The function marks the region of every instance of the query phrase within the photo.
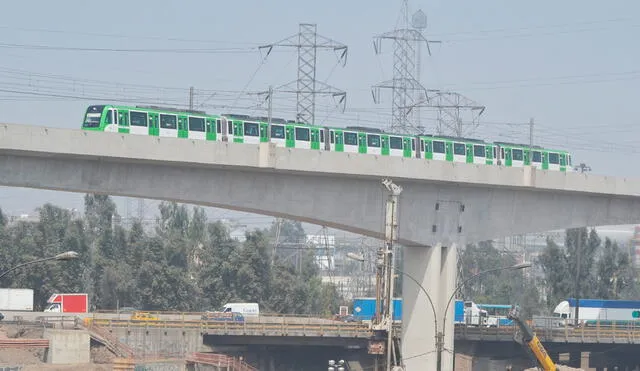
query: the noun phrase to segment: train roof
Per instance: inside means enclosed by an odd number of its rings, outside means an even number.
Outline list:
[[[444,139],[461,142],[469,142],[480,143],[491,144],[481,139],[470,138],[451,136],[441,135],[425,134],[421,134],[418,136],[429,137],[435,139]]]
[[[172,112],[181,113],[179,112],[193,113],[203,115],[209,115],[204,111],[186,109],[182,109],[173,107],[166,107],[150,105],[136,105],[135,108],[151,109],[155,110]]]

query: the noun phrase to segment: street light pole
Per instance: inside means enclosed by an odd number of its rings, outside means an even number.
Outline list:
[[[465,280],[455,288],[448,301],[444,311],[442,331],[438,331],[437,313],[433,301],[425,288],[411,275],[395,267],[389,267],[398,273],[403,275],[408,278],[417,285],[419,289],[423,292],[428,300],[434,316],[434,322],[435,338],[437,354],[437,370],[442,371],[442,353],[444,350],[444,339],[446,323],[446,317],[449,306],[458,291],[468,282],[482,275],[503,270],[518,270],[531,267],[532,263],[522,263],[511,266],[495,268],[479,272]],[[365,258],[351,252],[346,254],[348,258],[358,261],[365,262]]]
[[[48,257],[26,262],[13,267],[6,271],[0,274],[0,279],[9,273],[24,266],[32,264],[40,263],[53,260],[62,261],[77,259],[78,257],[78,253],[74,251],[66,251],[68,252],[61,253],[54,256]]]

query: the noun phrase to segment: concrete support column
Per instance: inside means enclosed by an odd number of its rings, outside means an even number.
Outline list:
[[[437,283],[440,291],[438,299],[431,298],[438,301],[438,305],[436,309],[438,312],[439,330],[444,332],[444,349],[442,353],[442,371],[452,371],[454,363],[454,313],[455,305],[452,301],[446,309],[448,301],[454,293],[456,288],[457,266],[457,248],[456,244],[451,244],[451,246],[442,248],[442,252],[439,282]]]
[[[436,319],[441,323],[440,315],[436,314],[438,318],[434,318],[434,314],[425,293],[410,279],[403,279],[403,293],[402,354],[406,371],[436,370],[437,355],[436,348],[436,331],[434,324]],[[436,311],[438,310],[441,264],[441,254],[442,248],[440,244],[430,248],[420,247],[404,247],[404,266],[399,268],[413,278],[423,286],[434,303]]]

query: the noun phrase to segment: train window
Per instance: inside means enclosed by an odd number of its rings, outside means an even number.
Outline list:
[[[324,130],[320,129],[320,142],[323,143],[324,143],[325,139],[323,138],[325,137],[324,134]]]
[[[493,147],[493,157],[494,159],[497,158],[497,147]]]
[[[283,139],[285,138],[285,130],[284,126],[280,125],[273,125],[272,123],[271,130],[271,136],[272,138]]]
[[[381,143],[380,142],[380,136],[378,135],[367,134],[367,146],[370,147],[375,147],[379,148]]]
[[[571,155],[567,155],[568,160],[567,163],[568,161],[568,166],[572,166],[572,162]]]
[[[512,149],[512,152],[513,160],[518,161],[522,161],[523,159],[523,150],[521,149]]]
[[[204,132],[205,130],[205,125],[204,127],[205,120],[204,118],[194,117],[189,117],[188,119],[189,131],[193,131]]]
[[[113,110],[108,110],[105,116],[105,123],[107,124],[111,124],[112,122],[112,120]]]
[[[389,147],[392,149],[403,149],[402,142],[402,138],[400,137],[389,137]]]
[[[541,156],[541,152],[539,151],[533,151],[532,154],[532,162],[538,162],[538,163],[542,162]]]
[[[295,136],[296,140],[307,141],[311,140],[310,139],[310,135],[309,128],[296,127],[295,130]]]
[[[560,166],[566,166],[565,159],[565,155],[563,154],[561,155],[560,156]]]
[[[173,115],[170,115],[160,114],[160,128],[167,129],[176,129],[177,127],[177,116]]]
[[[434,153],[445,153],[445,143],[441,141],[433,141],[432,144]]]
[[[550,165],[551,164],[559,164],[559,157],[558,153],[551,153],[551,151],[548,155]]]
[[[466,153],[466,149],[464,144],[462,143],[454,143],[454,154],[457,155],[465,155]]]
[[[147,113],[143,112],[138,112],[130,111],[130,122],[132,126],[142,126],[146,127],[147,125]]]
[[[500,158],[503,159],[505,158],[505,149],[501,147],[500,150],[501,154],[500,152]]]
[[[415,151],[416,149],[416,142],[414,137],[412,140],[412,151]]]
[[[332,145],[335,141],[335,133],[334,131],[330,131],[330,143],[332,143]]]
[[[344,132],[344,144],[347,145],[358,145],[358,138],[356,133],[350,132]]]
[[[233,134],[233,121],[229,120],[227,122],[228,130],[228,134]]]
[[[248,122],[244,122],[244,135],[247,136],[251,136],[258,137],[259,135],[259,125],[256,123]]]
[[[474,145],[474,156],[477,157],[485,157],[485,146],[483,145]]]
[[[216,121],[216,132],[218,133],[222,133],[221,128],[221,121],[222,120],[218,119]]]

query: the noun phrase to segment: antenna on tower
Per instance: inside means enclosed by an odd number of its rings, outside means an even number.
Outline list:
[[[332,49],[338,54],[338,62],[345,66],[347,59],[347,46],[333,40],[317,34],[317,24],[300,23],[299,28],[299,33],[272,44],[261,46],[260,49],[267,49],[266,58],[275,46],[294,47],[298,49],[298,79],[274,89],[280,92],[296,93],[297,97],[297,114],[296,121],[309,124],[315,124],[315,101],[316,95],[330,95],[338,100],[338,104],[342,105],[343,112],[346,104],[346,92],[335,88],[323,82],[316,80],[317,49]]]
[[[440,41],[431,41],[426,39],[419,30],[426,29],[426,16],[421,10],[414,15],[412,21],[415,29],[409,29],[409,13],[407,0],[402,0],[402,24],[399,28],[375,37],[373,45],[376,54],[380,54],[382,40],[387,39],[393,40],[394,46],[393,78],[379,83],[373,86],[372,91],[373,98],[375,103],[380,103],[380,89],[385,88],[391,89],[393,97],[391,131],[406,133],[419,133],[424,130],[414,117],[411,117],[406,107],[412,106],[416,100],[415,95],[422,98],[427,98],[427,91],[419,81],[419,66],[420,60],[416,51],[418,45],[426,44],[428,53],[431,54],[429,46],[430,43],[440,43]]]

